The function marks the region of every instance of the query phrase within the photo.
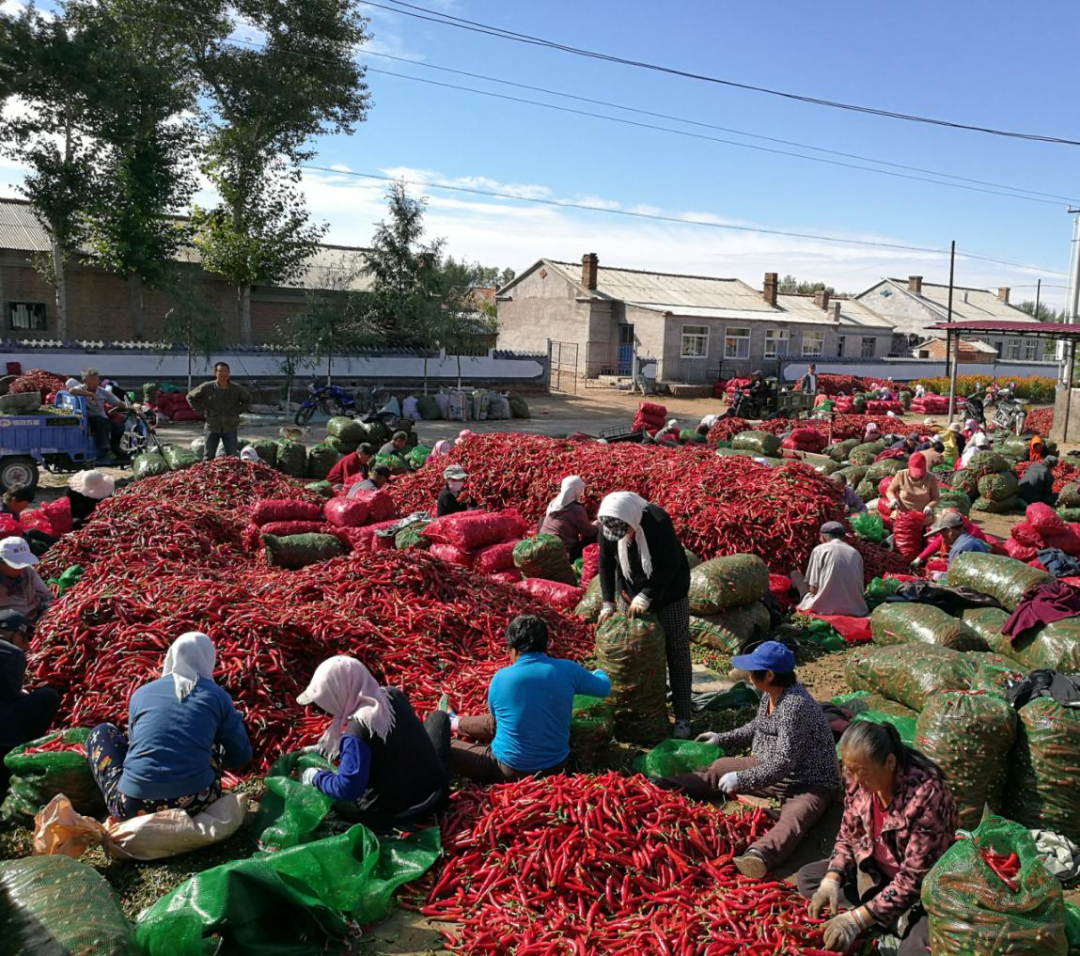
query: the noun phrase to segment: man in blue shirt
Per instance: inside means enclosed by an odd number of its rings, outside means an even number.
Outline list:
[[[455,739],[451,745],[450,761],[453,772],[480,783],[510,782],[536,774],[560,773],[569,756],[569,739],[574,697],[577,693],[606,698],[611,692],[611,680],[601,671],[590,672],[576,662],[548,657],[548,630],[544,621],[532,615],[520,615],[508,624],[507,636],[512,664],[496,673],[489,688],[489,715],[473,717],[450,717],[453,731],[476,742]]]
[[[949,566],[960,553],[971,552],[988,553],[991,549],[988,543],[975,537],[964,530],[960,514],[951,510],[943,513],[940,517],[928,530],[928,534],[935,534],[940,533],[949,549],[948,560]]]

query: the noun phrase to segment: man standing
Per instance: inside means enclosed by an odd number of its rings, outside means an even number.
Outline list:
[[[816,364],[811,363],[800,382],[800,390],[809,394],[816,394],[818,389],[817,382]]]
[[[869,613],[863,595],[864,569],[862,557],[858,550],[845,541],[845,529],[841,523],[833,521],[822,525],[820,531],[821,543],[812,551],[805,579],[806,593],[798,607],[799,611],[811,611],[818,614],[864,617]]]
[[[85,400],[88,422],[98,454],[97,464],[108,465],[120,457],[120,442],[124,432],[124,423],[112,421],[108,415],[108,408],[131,409],[112,391],[103,387],[98,369],[88,368],[83,371],[81,380],[73,378],[67,380],[65,387],[70,394],[81,397]]]
[[[215,381],[204,383],[188,393],[188,402],[192,408],[206,416],[206,460],[214,460],[219,444],[223,444],[227,456],[236,456],[238,449],[237,433],[241,415],[250,409],[252,399],[246,389],[230,380],[231,370],[226,362],[217,362],[214,367]]]
[[[33,625],[44,614],[53,598],[52,593],[35,569],[39,561],[24,538],[13,536],[0,540],[0,610],[12,610],[23,616]]]

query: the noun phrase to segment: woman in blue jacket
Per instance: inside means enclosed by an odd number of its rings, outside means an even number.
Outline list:
[[[222,766],[238,769],[251,760],[252,750],[242,720],[229,694],[212,680],[217,655],[212,641],[203,633],[189,632],[176,639],[166,654],[161,677],[138,688],[130,699],[128,733],[109,723],[96,726],[87,739],[86,748],[93,775],[103,793],[109,813],[118,821],[169,809],[182,809],[194,816],[220,798]]]

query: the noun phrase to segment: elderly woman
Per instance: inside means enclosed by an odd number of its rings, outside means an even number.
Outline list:
[[[469,509],[473,504],[472,498],[464,490],[468,475],[466,471],[459,465],[450,465],[443,471],[444,485],[438,496],[437,503],[437,518],[465,511]]]
[[[405,828],[445,808],[449,793],[447,774],[441,752],[449,752],[449,725],[441,711],[429,716],[427,725],[421,723],[403,690],[381,687],[362,662],[347,655],[325,659],[316,669],[307,688],[296,698],[301,705],[315,705],[331,718],[316,748],[324,757],[338,761],[337,771],[305,769],[301,781],[350,806],[348,815],[382,833]]]
[[[886,492],[886,501],[891,510],[903,512],[910,511],[921,511],[927,514],[932,513],[934,503],[940,500],[940,490],[937,478],[929,470],[924,453],[916,452],[910,456],[907,468],[900,471],[894,476]]]
[[[960,458],[957,468],[958,470],[967,468],[974,455],[981,451],[988,451],[991,447],[991,443],[987,435],[980,431],[975,433],[967,444]]]
[[[666,635],[668,667],[675,720],[673,735],[676,739],[688,739],[691,734],[691,703],[692,669],[690,652],[689,599],[690,570],[686,556],[667,511],[631,492],[615,492],[604,497],[597,514],[601,531],[599,570],[603,603],[599,618],[600,624],[615,614],[617,607],[632,618],[652,611],[657,617]]]
[[[835,915],[824,925],[824,947],[845,953],[869,929],[879,927],[902,938],[898,956],[924,956],[929,950],[928,919],[920,904],[921,881],[954,840],[957,823],[957,806],[937,765],[903,744],[896,729],[889,723],[853,722],[840,741],[841,760],[847,781],[843,819],[832,858],[803,867],[797,874],[798,891],[811,900],[810,915],[818,919],[828,908]]]
[[[431,456],[435,458],[444,457],[448,456],[453,449],[454,443],[448,440],[444,439],[436,442],[432,449]]]
[[[130,698],[128,733],[109,723],[96,726],[87,738],[86,749],[93,775],[104,796],[109,813],[118,821],[169,809],[181,809],[195,816],[222,796],[221,767],[241,768],[253,755],[243,723],[228,693],[212,680],[217,654],[207,634],[191,632],[180,635],[167,651],[161,677],[138,688]]]
[[[67,496],[70,501],[74,530],[80,530],[100,503],[114,494],[116,486],[112,477],[100,471],[89,470],[76,473],[68,481]]]
[[[561,539],[571,562],[580,557],[585,546],[597,537],[598,529],[596,523],[589,519],[587,511],[580,501],[585,489],[584,481],[578,475],[566,476],[562,481],[559,494],[549,503],[546,513],[539,526],[538,533],[555,535]]]

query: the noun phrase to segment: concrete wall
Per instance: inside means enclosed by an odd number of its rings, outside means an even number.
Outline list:
[[[546,352],[548,340],[578,343],[582,363],[590,340],[603,338],[591,325],[589,303],[577,301],[577,289],[553,269],[547,269],[547,278],[541,278],[542,267],[524,277],[512,290],[512,298],[498,301],[498,348],[517,351]]]
[[[932,311],[915,299],[892,286],[884,283],[856,297],[860,302],[898,326],[905,339],[907,334],[918,334],[921,338],[930,337],[925,328],[941,321],[936,313]]]
[[[946,362],[927,359],[900,358],[890,358],[884,361],[861,363],[857,361],[843,362],[816,361],[818,373],[840,374],[883,379],[891,376],[898,382],[905,382],[920,378],[940,377],[946,375]],[[984,376],[988,379],[1005,380],[1030,376],[1055,377],[1058,365],[1043,363],[1001,362],[981,362],[962,365],[959,374],[966,376]],[[784,364],[783,381],[790,382],[798,380],[806,372],[809,362],[800,360]]]
[[[1058,386],[1056,396],[1053,425],[1050,434],[1051,439],[1058,442],[1067,442],[1076,443],[1080,442],[1080,388],[1067,389],[1063,386]]]
[[[841,325],[837,335],[838,342],[843,340],[843,358],[857,358],[862,357],[862,342],[864,338],[871,338],[875,341],[873,354],[865,357],[874,358],[884,358],[890,353],[892,346],[892,331],[888,329],[882,330],[865,330]]]

